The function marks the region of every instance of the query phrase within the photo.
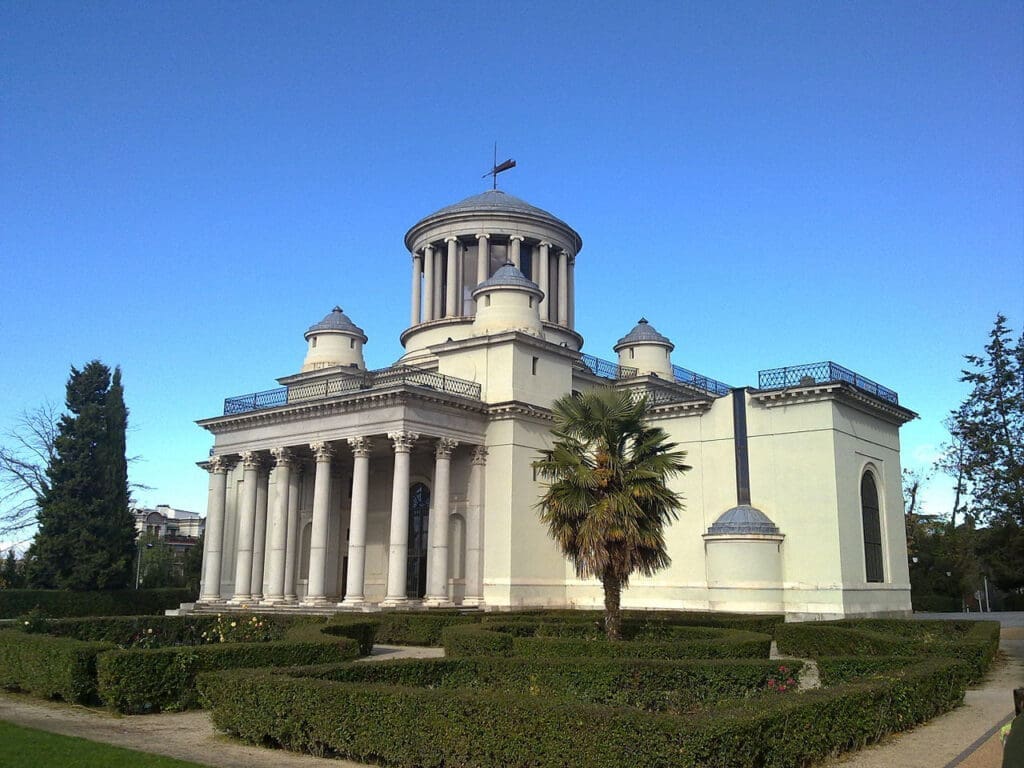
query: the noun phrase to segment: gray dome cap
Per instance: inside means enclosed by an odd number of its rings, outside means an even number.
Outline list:
[[[314,333],[327,332],[339,332],[360,337],[363,343],[368,340],[363,330],[354,324],[339,306],[335,306],[330,313],[319,322],[311,326],[304,334],[307,339]]]
[[[621,348],[640,343],[649,343],[667,346],[670,350],[674,350],[674,344],[666,337],[658,332],[646,319],[642,317],[634,328],[625,336],[619,339],[613,349],[617,352]]]
[[[739,534],[780,535],[778,527],[761,511],[749,505],[739,505],[726,511],[714,522],[708,530],[708,535],[735,535]]]
[[[511,262],[507,262],[498,269],[491,277],[477,285],[472,294],[475,298],[478,293],[501,288],[512,288],[530,292],[540,298],[544,295],[537,284],[525,277],[521,271]]]

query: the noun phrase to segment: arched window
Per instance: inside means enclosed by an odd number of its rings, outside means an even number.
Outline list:
[[[415,599],[424,598],[426,591],[426,570],[427,566],[430,494],[429,488],[424,483],[414,483],[410,489],[407,573],[407,597]]]
[[[865,558],[866,578],[867,582],[884,582],[882,547],[882,541],[880,525],[880,510],[877,489],[872,473],[867,471],[862,475],[861,488],[861,505]]]

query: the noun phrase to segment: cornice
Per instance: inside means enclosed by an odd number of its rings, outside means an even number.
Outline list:
[[[197,421],[198,425],[214,434],[226,433],[266,425],[288,423],[321,418],[339,414],[359,412],[394,406],[405,406],[416,402],[483,415],[487,414],[487,406],[481,401],[450,394],[430,391],[401,385],[396,387],[367,391],[336,398],[303,401],[275,408],[253,411],[241,414],[210,418]]]
[[[518,401],[508,401],[488,406],[487,411],[488,416],[491,421],[500,421],[525,418],[541,423],[549,423],[553,421],[553,416],[549,409]]]
[[[837,401],[899,426],[917,418],[918,414],[910,410],[872,396],[846,382],[831,382],[806,386],[775,390],[751,390],[750,394],[752,399],[769,408],[804,403],[827,401]]]

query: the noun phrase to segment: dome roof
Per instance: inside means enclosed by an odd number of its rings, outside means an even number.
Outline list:
[[[582,238],[565,222],[552,214],[525,201],[501,190],[488,190],[442,208],[422,218],[406,233],[405,240],[407,248],[412,248],[418,232],[453,217],[484,218],[490,215],[501,214],[530,218],[554,226],[563,232],[570,242],[573,251],[578,253],[582,246]]]
[[[474,297],[478,292],[498,288],[513,288],[530,291],[540,297],[544,295],[537,284],[525,277],[521,271],[511,262],[505,262],[491,277],[477,285],[473,292]]]
[[[640,343],[654,343],[664,345],[674,350],[674,344],[666,337],[658,332],[645,318],[641,318],[633,329],[626,335],[618,340],[613,349],[617,351],[622,347]]]
[[[368,340],[363,330],[354,324],[351,320],[342,310],[339,306],[335,306],[329,314],[324,317],[321,321],[313,325],[306,331],[305,336],[307,338],[312,334],[320,332],[339,332],[359,336],[364,343]]]
[[[741,535],[745,534],[776,535],[780,534],[778,527],[761,511],[749,505],[739,505],[726,511],[714,522],[708,530],[708,535]]]

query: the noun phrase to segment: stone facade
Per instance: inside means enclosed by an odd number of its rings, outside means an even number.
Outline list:
[[[550,404],[562,394],[609,386],[647,393],[655,419],[686,452],[693,469],[675,481],[687,507],[666,534],[673,565],[650,578],[634,578],[622,598],[625,607],[778,612],[797,617],[898,614],[910,610],[900,477],[899,426],[914,416],[890,391],[831,362],[761,373],[757,387],[731,388],[672,364],[673,343],[643,319],[616,344],[617,364],[585,355],[575,324],[574,270],[583,239],[565,222],[505,193],[491,190],[423,218],[405,236],[411,259],[410,327],[400,337],[405,352],[392,368],[368,372],[362,358],[367,335],[338,308],[306,331],[307,353],[299,373],[279,379],[280,389],[226,400],[224,415],[198,422],[215,436],[210,459],[201,463],[211,474],[201,602],[368,610],[379,607],[460,605],[499,609],[533,606],[600,606],[600,583],[580,580],[539,523],[536,506],[542,490],[531,465],[550,445]]]

